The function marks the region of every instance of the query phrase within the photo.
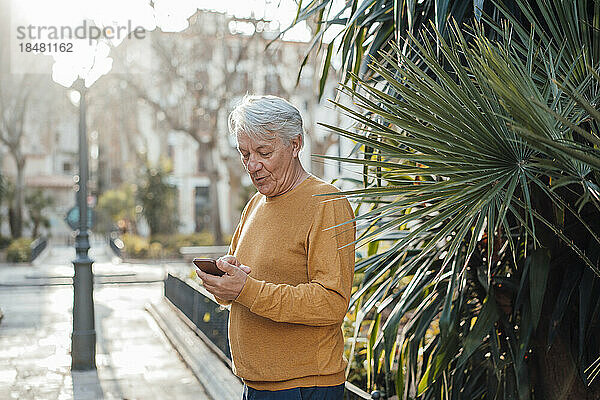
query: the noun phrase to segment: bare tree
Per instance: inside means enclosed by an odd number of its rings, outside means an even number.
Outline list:
[[[23,214],[24,172],[26,157],[23,151],[22,145],[25,129],[27,114],[30,109],[32,101],[32,94],[41,79],[25,75],[9,75],[0,78],[0,142],[6,146],[16,165],[16,178],[14,184],[14,191],[9,208],[9,220],[11,235],[15,238],[21,237],[23,228]]]
[[[315,135],[312,111],[320,105],[314,90],[319,83],[310,78],[301,80],[301,85],[296,85],[298,67],[301,63],[307,43],[277,41],[266,48],[273,37],[272,33],[262,32],[260,27],[268,25],[265,21],[253,19],[233,19],[224,14],[205,12],[198,12],[190,21],[190,27],[181,33],[153,32],[151,36],[155,68],[152,72],[128,75],[124,77],[128,89],[153,110],[158,131],[175,131],[184,133],[199,145],[205,158],[205,172],[209,180],[210,209],[212,230],[218,243],[223,242],[217,184],[227,177],[230,195],[234,203],[242,188],[242,172],[237,155],[226,140],[226,116],[235,100],[247,93],[261,93],[278,95],[290,99],[300,99],[310,115],[305,115],[307,131],[313,150],[323,155],[334,142],[333,136]],[[230,30],[231,24],[247,28],[253,26],[252,34],[243,34],[234,28]],[[309,63],[315,77],[320,67],[317,60],[311,59]],[[318,175],[322,175],[322,164],[317,162],[312,164]]]
[[[206,33],[201,23],[197,22],[184,32],[175,34],[155,33],[153,37],[153,50],[158,59],[158,71],[152,84],[134,79],[140,75],[130,76],[127,80],[128,86],[156,112],[170,130],[182,132],[194,140],[204,149],[206,172],[210,182],[210,204],[212,229],[217,243],[224,243],[221,224],[217,185],[223,174],[223,163],[233,187],[233,193],[241,180],[238,161],[231,153],[228,146],[221,143],[224,136],[222,123],[232,98],[243,95],[250,89],[248,71],[242,71],[240,66],[254,55],[250,53],[252,46],[259,39],[257,35],[233,35],[225,31],[226,27],[216,26],[217,32]]]

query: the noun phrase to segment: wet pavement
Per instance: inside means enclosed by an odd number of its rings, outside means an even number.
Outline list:
[[[94,270],[96,277],[94,290],[97,370],[81,372],[71,371],[70,348],[71,344],[73,293],[71,282],[73,271],[71,261],[75,256],[73,248],[63,247],[51,248],[34,266],[0,264],[0,307],[5,314],[0,324],[0,399],[209,399],[205,390],[192,372],[180,358],[155,321],[145,309],[147,303],[161,301],[163,294],[164,266],[118,263],[101,244],[91,250],[91,257],[95,259]]]

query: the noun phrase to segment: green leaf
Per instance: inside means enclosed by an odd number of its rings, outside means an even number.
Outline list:
[[[541,314],[544,297],[546,290],[546,286],[550,269],[550,255],[547,249],[540,248],[532,252],[527,260],[530,264],[529,269],[530,298],[532,314],[533,328],[537,327]]]
[[[600,169],[600,156],[593,153],[589,154],[579,149],[574,148],[543,136],[535,134],[528,130],[520,127],[514,127],[514,128],[520,135],[529,140],[532,145],[543,151],[547,149],[551,149],[556,150],[562,153],[567,157],[574,158],[596,169]]]
[[[379,332],[379,327],[381,316],[379,313],[375,318],[371,325],[369,332],[369,339],[367,349],[367,386],[369,390],[372,388],[373,382],[372,378],[376,372],[377,359],[375,358],[374,349],[374,345]]]
[[[555,338],[558,329],[570,302],[571,297],[575,289],[580,282],[583,270],[584,269],[575,269],[565,272],[560,291],[556,301],[552,315],[550,320],[548,336],[548,346],[551,346]]]
[[[327,47],[327,52],[324,61],[323,68],[319,85],[319,90],[318,99],[319,103],[323,94],[329,71],[331,64],[331,60],[334,42],[332,41]]]
[[[589,269],[586,269],[583,274],[583,278],[579,287],[579,308],[578,312],[579,322],[579,327],[578,331],[579,335],[578,341],[579,359],[582,359],[581,355],[583,354],[586,346],[586,330],[588,323],[591,306],[592,302],[597,300],[597,296],[593,290],[595,278]]]
[[[418,387],[417,396],[421,396],[431,385],[440,376],[457,353],[459,348],[459,343],[457,335],[451,335],[440,347],[439,351],[435,355],[429,364],[427,369],[419,382]]]
[[[586,377],[590,385],[600,373],[600,357],[594,361],[585,371]]]
[[[436,7],[435,16],[435,21],[438,32],[443,34],[445,30],[445,27],[448,9],[449,4],[449,0],[435,0]]]
[[[493,291],[490,291],[484,301],[480,311],[472,328],[465,339],[462,345],[462,352],[457,363],[457,368],[460,368],[468,360],[478,347],[482,345],[485,337],[493,332],[494,324],[498,318],[498,313]]]
[[[452,267],[452,275],[450,281],[444,301],[444,306],[439,320],[440,330],[443,335],[447,335],[453,330],[451,324],[451,311],[452,299],[454,295],[455,287],[457,280],[458,268],[456,259],[453,260]]]
[[[397,393],[399,398],[403,396],[405,385],[405,381],[404,366],[406,362],[406,352],[409,347],[405,346],[399,350],[400,351],[398,363],[398,367],[396,371],[396,375],[394,381],[396,393]]]

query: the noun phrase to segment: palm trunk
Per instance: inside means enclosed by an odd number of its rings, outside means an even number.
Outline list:
[[[532,361],[531,371],[534,379],[536,397],[548,400],[595,400],[600,399],[600,383],[596,382],[589,387],[583,381],[578,371],[576,355],[573,351],[570,343],[579,338],[571,338],[571,331],[568,327],[569,323],[563,322],[564,329],[560,329],[550,348],[548,334],[556,299],[559,293],[563,276],[564,258],[555,262],[550,273],[539,325],[532,338],[535,357]],[[572,315],[570,323],[577,324],[578,315]]]
[[[579,337],[573,337],[573,332],[579,332],[579,309],[576,305],[566,312],[557,331],[553,341],[550,345],[549,330],[557,300],[566,274],[582,273],[585,280],[588,266],[582,265],[577,255],[563,244],[553,231],[540,226],[538,236],[543,246],[551,251],[550,269],[539,324],[531,339],[533,354],[530,367],[536,398],[547,400],[600,400],[600,380],[588,387],[583,380],[578,367],[578,352],[572,343],[577,343]],[[563,230],[581,247],[586,248],[589,237],[578,221],[568,215],[563,222]],[[551,204],[538,200],[544,197],[536,187],[533,191],[537,200],[536,209],[549,220],[554,220],[554,212]],[[596,222],[598,216],[595,211],[588,215],[584,209],[583,219]],[[570,192],[563,191],[561,195],[573,204],[576,200]],[[578,291],[576,287],[572,297],[577,296]],[[567,271],[564,266],[570,266]]]

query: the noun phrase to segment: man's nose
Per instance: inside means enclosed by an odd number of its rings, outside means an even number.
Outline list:
[[[259,170],[262,166],[262,164],[258,161],[251,155],[248,160],[247,165],[247,169],[249,173],[253,173]]]

